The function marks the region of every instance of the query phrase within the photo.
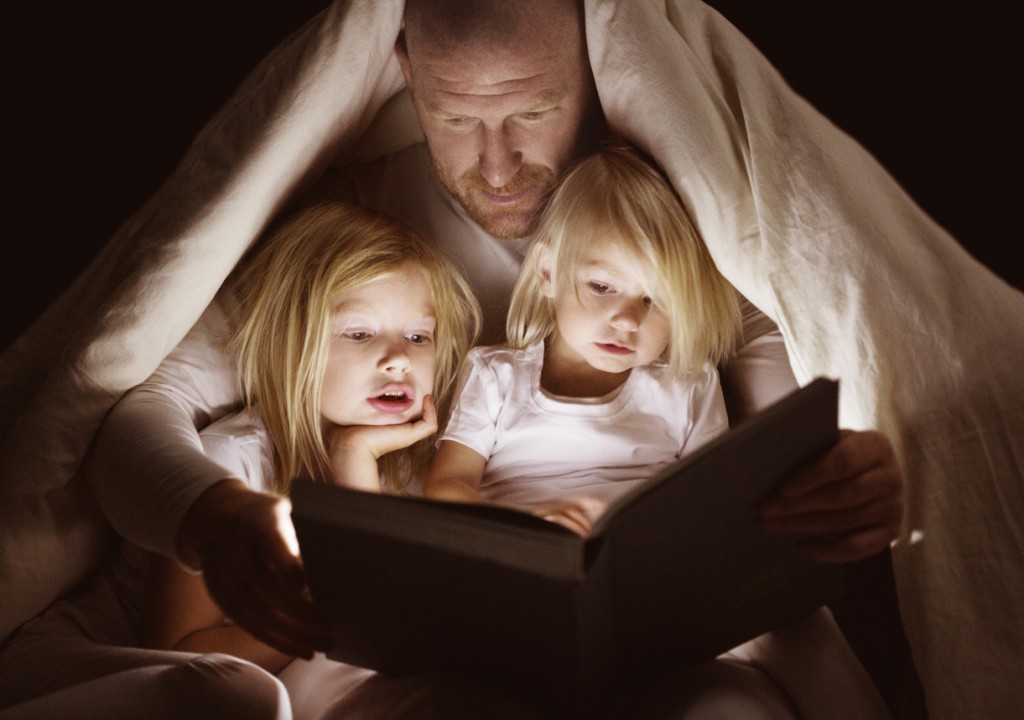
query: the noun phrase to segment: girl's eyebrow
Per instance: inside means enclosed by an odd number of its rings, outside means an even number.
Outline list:
[[[606,262],[599,258],[592,258],[578,265],[579,269],[592,270],[601,270],[609,272],[616,271],[614,267],[607,264]]]

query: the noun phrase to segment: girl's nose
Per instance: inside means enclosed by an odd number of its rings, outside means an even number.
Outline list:
[[[403,375],[409,372],[411,368],[411,362],[407,353],[400,344],[394,344],[388,348],[381,358],[378,366],[380,370],[389,374],[396,374]]]
[[[633,332],[637,330],[642,322],[648,310],[648,309],[643,299],[626,299],[616,308],[612,316],[611,321],[612,326],[619,330]]]

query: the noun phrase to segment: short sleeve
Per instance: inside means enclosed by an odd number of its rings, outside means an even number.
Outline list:
[[[678,457],[682,457],[695,451],[705,444],[728,431],[729,422],[718,372],[710,365],[706,365],[703,371],[695,380],[691,387],[689,407],[691,421],[689,425],[689,430],[681,445]]]
[[[502,402],[497,375],[480,348],[474,348],[466,357],[456,401],[445,430],[439,441],[451,440],[465,445],[485,458],[490,458],[495,447],[497,422]]]

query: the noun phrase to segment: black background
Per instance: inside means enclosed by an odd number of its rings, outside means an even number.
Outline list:
[[[0,277],[4,319],[0,329],[0,348],[5,347],[85,265],[122,222],[161,185],[198,131],[266,52],[325,5],[328,0],[291,0],[272,4],[186,0],[165,4],[112,1],[76,4],[61,2],[7,8],[3,43],[0,188],[4,222]],[[1023,186],[1024,141],[1020,138],[1022,87],[1019,28],[1010,18],[1010,5],[959,5],[942,11],[932,2],[860,2],[843,4],[806,0],[710,0],[713,5],[745,32],[804,97],[869,149],[922,206],[980,260],[1017,287],[1024,287],[1024,272],[1015,259],[1021,235],[1017,213]]]

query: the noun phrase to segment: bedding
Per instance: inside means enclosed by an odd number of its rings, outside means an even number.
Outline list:
[[[848,428],[880,428],[894,441],[906,477],[908,513],[893,556],[901,612],[931,717],[1006,717],[1024,704],[1015,667],[1024,653],[1024,608],[1015,597],[1024,583],[1024,531],[1019,526],[1024,471],[1024,381],[1016,360],[1024,354],[1024,297],[972,258],[913,202],[871,155],[791,90],[760,52],[721,15],[699,0],[586,0],[587,38],[599,94],[610,124],[659,160],[692,213],[720,269],[741,292],[780,325],[799,382],[822,375],[841,379],[841,423]],[[144,380],[194,323],[232,267],[286,199],[332,164],[382,155],[419,139],[390,46],[400,24],[401,1],[337,0],[270,54],[204,129],[162,189],[121,228],[80,278],[0,358],[0,586],[0,637],[36,613],[96,568],[110,534],[77,471],[106,409],[128,388]]]

